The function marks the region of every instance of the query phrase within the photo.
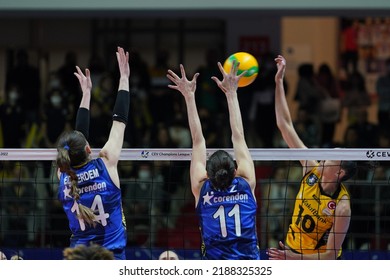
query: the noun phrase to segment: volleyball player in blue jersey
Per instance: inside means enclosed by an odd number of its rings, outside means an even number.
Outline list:
[[[119,86],[113,111],[113,121],[108,140],[100,151],[98,159],[91,159],[91,149],[88,142],[89,118],[89,108],[92,84],[88,68],[84,73],[77,67],[76,75],[79,80],[83,94],[76,118],[76,130],[63,133],[58,140],[56,163],[58,167],[58,175],[60,182],[58,197],[68,218],[71,232],[70,248],[82,244],[87,246],[94,243],[113,251],[115,259],[125,259],[125,248],[127,241],[126,225],[123,213],[120,183],[117,166],[123,143],[124,133],[128,118],[130,97],[129,96],[129,78],[130,74],[129,53],[118,47],[116,54],[120,73]]]
[[[213,153],[206,162],[206,145],[195,101],[196,80],[199,74],[195,74],[191,81],[187,79],[184,67],[180,64],[181,78],[169,69],[167,77],[175,84],[168,86],[182,93],[186,102],[189,125],[192,137],[192,155],[190,167],[191,187],[195,200],[195,206],[200,222],[200,228],[202,240],[202,259],[260,259],[260,255],[256,230],[256,215],[257,205],[254,193],[256,182],[254,164],[245,141],[241,114],[237,94],[238,81],[243,74],[237,76],[238,62],[234,62],[230,74],[226,73],[219,62],[218,66],[223,76],[222,81],[215,77],[211,77],[224,93],[227,99],[235,160],[227,151],[219,150]]]

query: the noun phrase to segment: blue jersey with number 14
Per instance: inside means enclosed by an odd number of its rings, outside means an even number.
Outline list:
[[[240,177],[236,177],[228,189],[224,190],[217,190],[212,187],[211,183],[208,179],[201,188],[197,210],[200,222],[200,227],[202,238],[202,255],[203,259],[229,260],[242,259],[260,259],[260,254],[256,230],[256,218],[257,204],[250,187],[246,180]]]
[[[62,204],[69,221],[69,226],[72,233],[70,246],[73,247],[80,244],[89,245],[91,241],[113,251],[125,249],[126,243],[126,227],[122,209],[121,190],[112,181],[102,159],[98,158],[90,161],[85,165],[80,168],[74,170],[78,177],[78,188],[80,195],[80,203],[85,206],[90,208],[94,211],[96,218],[96,226],[90,226],[81,219],[77,218],[76,213],[79,211],[77,202],[70,196],[70,178],[66,173],[61,173],[58,197]]]

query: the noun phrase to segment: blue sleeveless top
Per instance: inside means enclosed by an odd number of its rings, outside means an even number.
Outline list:
[[[82,220],[79,220],[76,215],[78,209],[78,205],[74,199],[70,196],[70,177],[65,173],[61,173],[58,195],[58,199],[62,202],[63,208],[69,221],[69,226],[72,234],[70,247],[74,247],[80,244],[88,245],[92,242],[111,250],[115,253],[125,249],[127,241],[126,225],[123,213],[122,205],[121,190],[115,185],[111,179],[103,161],[100,157],[88,162],[87,164],[78,169],[74,170],[78,177],[78,189],[80,193],[80,198],[79,202],[83,205],[92,209],[95,213],[97,222],[95,226],[90,226]]]
[[[228,260],[249,259],[260,260],[260,253],[256,229],[256,218],[257,204],[250,187],[246,180],[240,177],[236,177],[229,188],[223,191],[214,189],[211,185],[210,180],[206,180],[201,189],[198,204],[196,208],[200,223],[200,228],[202,239],[202,259]]]

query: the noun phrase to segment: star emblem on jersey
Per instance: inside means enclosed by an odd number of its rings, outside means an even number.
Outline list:
[[[210,201],[213,196],[214,196],[212,191],[209,195],[209,192],[207,192],[206,195],[203,196],[203,204],[204,206],[207,202],[210,206],[211,204],[211,202]]]
[[[67,187],[65,187],[63,191],[64,195],[64,199],[66,199],[68,196],[68,198],[72,198],[70,194],[71,189]]]

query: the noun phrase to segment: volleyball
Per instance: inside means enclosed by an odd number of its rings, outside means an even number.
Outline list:
[[[239,65],[237,74],[240,75],[242,72],[247,71],[240,79],[238,85],[238,87],[244,87],[250,85],[256,78],[258,74],[258,63],[255,57],[252,55],[246,52],[238,52],[229,56],[224,63],[223,68],[228,74],[231,70],[232,64],[234,60],[238,61],[240,63]]]

